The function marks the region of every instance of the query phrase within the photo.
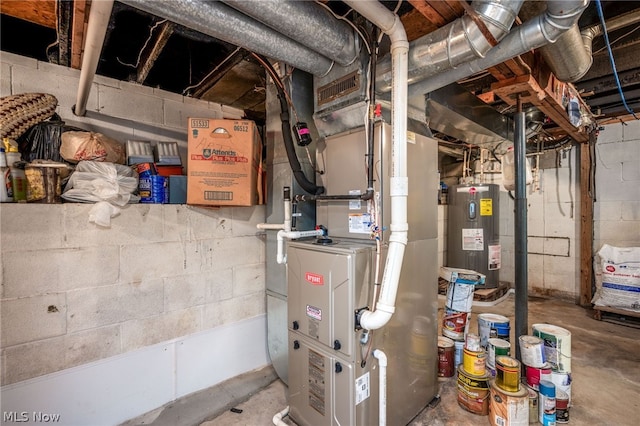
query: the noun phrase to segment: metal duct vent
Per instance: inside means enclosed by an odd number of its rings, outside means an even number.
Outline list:
[[[360,75],[358,71],[354,71],[325,85],[317,89],[317,101],[318,105],[323,105],[358,90],[360,87]]]

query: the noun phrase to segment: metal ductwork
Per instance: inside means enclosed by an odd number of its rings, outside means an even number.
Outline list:
[[[575,23],[554,42],[543,46],[539,49],[545,61],[554,74],[560,81],[569,82],[574,82],[578,80],[586,74],[591,66],[592,60],[591,52],[586,49],[577,23]],[[529,1],[521,8],[520,17],[524,20],[528,20],[544,12],[546,3],[541,1]]]
[[[588,0],[556,0],[547,2],[547,8],[545,12],[515,28],[496,46],[489,50],[485,57],[468,62],[446,72],[424,78],[422,81],[412,84],[409,88],[410,93],[422,95],[474,74],[485,70],[531,50],[539,48],[555,41],[565,32],[578,22],[581,15],[588,5]]]
[[[289,64],[315,75],[324,75],[333,67],[333,61],[314,50],[296,41],[242,13],[237,10],[217,1],[193,0],[177,0],[165,1],[143,0],[121,0],[123,3],[198,31],[208,35],[266,56]],[[303,28],[308,31],[312,28]]]
[[[482,58],[493,46],[497,42],[503,39],[507,35],[517,16],[523,1],[501,0],[476,0],[471,5],[471,12],[429,34],[411,42],[409,56],[409,84],[414,83],[429,76],[435,75],[456,67],[461,64],[477,58]],[[391,61],[389,57],[385,57],[378,65],[376,84],[379,91],[386,92],[390,90],[391,74]],[[486,34],[485,28],[491,34]]]
[[[327,10],[310,1],[286,0],[223,0],[223,2],[290,38],[314,50],[341,65],[346,66],[358,59],[358,40],[355,36],[354,30],[345,22],[338,20]]]

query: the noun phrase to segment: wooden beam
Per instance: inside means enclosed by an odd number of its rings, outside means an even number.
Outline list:
[[[144,46],[141,55],[140,61],[137,67],[137,75],[136,80],[138,84],[143,84],[156,61],[173,33],[175,29],[175,23],[168,21],[164,21],[159,24],[159,29],[154,30],[152,39]]]
[[[70,67],[74,69],[81,69],[82,57],[86,27],[88,22],[89,12],[89,5],[87,4],[87,0],[73,0],[73,8],[71,46],[71,56]]]
[[[237,65],[246,58],[247,52],[241,49],[230,55],[224,62],[213,69],[194,89],[191,95],[196,98],[205,98],[213,89],[216,84],[229,72]]]
[[[425,16],[415,9],[412,10],[404,14],[400,17],[402,23],[405,28],[407,35],[407,37],[410,42],[419,38],[436,30],[438,27],[428,20]]]
[[[428,1],[424,0],[409,0],[409,3],[419,12],[430,22],[437,27],[445,26],[448,22]]]
[[[73,2],[62,1],[58,3],[58,24],[57,28],[58,44],[58,65],[61,65],[68,68],[70,64],[71,52],[72,28],[73,10]]]
[[[580,193],[580,213],[581,217],[580,228],[580,285],[579,304],[584,307],[591,306],[591,301],[593,297],[593,227],[594,229],[593,220],[592,165],[593,161],[591,148],[595,145],[597,136],[595,132],[591,132],[589,136],[589,143],[581,144],[579,153],[580,155],[580,173],[579,177]]]
[[[56,0],[22,0],[20,1],[0,1],[0,9],[1,13],[20,19],[53,29],[57,29]],[[15,35],[23,37],[24,35]]]

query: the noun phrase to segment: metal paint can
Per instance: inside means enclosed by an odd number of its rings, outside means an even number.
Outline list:
[[[474,295],[475,285],[467,283],[461,283],[457,282],[450,282],[447,291],[447,298],[446,307],[452,310],[460,312],[471,312]]]
[[[550,366],[546,365],[541,368],[526,366],[526,377],[527,385],[531,387],[537,391],[539,390],[539,383],[543,380],[552,381],[552,372]]]
[[[495,357],[503,355],[510,356],[510,343],[506,340],[495,338],[490,338],[488,342],[487,355],[487,366],[495,368]]]
[[[538,419],[539,415],[538,408],[538,392],[529,386],[525,386],[528,392],[529,406],[529,424],[539,424]]]
[[[466,372],[472,375],[478,376],[482,376],[486,375],[486,355],[484,351],[471,351],[465,348],[463,352],[463,367]]]
[[[466,332],[468,328],[468,321],[471,317],[471,313],[465,312],[459,312],[446,308],[443,317],[442,330],[442,334],[447,337],[457,341],[464,340]]]
[[[556,423],[569,423],[569,395],[565,392],[557,389],[556,398]]]
[[[489,408],[489,379],[487,375],[479,376],[472,375],[465,371],[461,364],[458,368],[458,377],[457,381],[458,393],[457,401],[460,406],[471,413],[479,415],[487,415]]]
[[[459,365],[461,365],[463,361],[463,353],[465,341],[454,341],[454,346],[455,350],[454,355],[454,360],[455,368],[457,369]]]
[[[468,333],[465,338],[465,348],[471,351],[480,351],[481,349],[480,343],[480,339],[478,335],[472,333]]]
[[[550,381],[556,386],[556,390],[565,392],[568,396],[569,406],[571,405],[571,385],[572,379],[570,373],[560,373],[552,371]]]
[[[546,363],[544,345],[544,341],[539,337],[527,335],[519,336],[519,344],[522,363],[527,366],[542,368]]]
[[[509,318],[501,315],[489,313],[486,313],[478,315],[478,331],[481,341],[480,343],[482,347],[486,349],[488,345],[488,338],[500,338],[509,342],[509,335],[510,331]]]
[[[529,394],[526,388],[519,389],[517,392],[509,392],[499,387],[495,381],[491,381],[490,386],[489,419],[491,425],[496,426],[525,426],[529,424],[530,417],[529,412],[530,408],[529,403]]]
[[[518,392],[520,383],[520,373],[521,363],[516,359],[506,355],[496,356],[496,382],[497,386],[506,391],[511,392]]]
[[[553,371],[564,373],[571,373],[571,335],[570,331],[554,325],[546,324],[534,324],[532,327],[533,335],[541,338],[544,342],[545,357],[548,363],[550,363]]]
[[[440,336],[438,338],[438,377],[453,377],[455,371],[454,362],[454,341],[446,337]]]
[[[543,380],[539,384],[539,398],[538,402],[539,414],[538,421],[544,426],[555,426],[556,422],[556,392],[555,385],[551,382]]]

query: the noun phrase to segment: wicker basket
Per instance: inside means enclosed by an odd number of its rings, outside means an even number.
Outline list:
[[[28,130],[32,126],[51,117],[55,112],[58,102],[57,98],[51,94],[41,93],[23,93],[25,94],[13,95],[0,98],[0,137],[5,138],[16,139]]]

